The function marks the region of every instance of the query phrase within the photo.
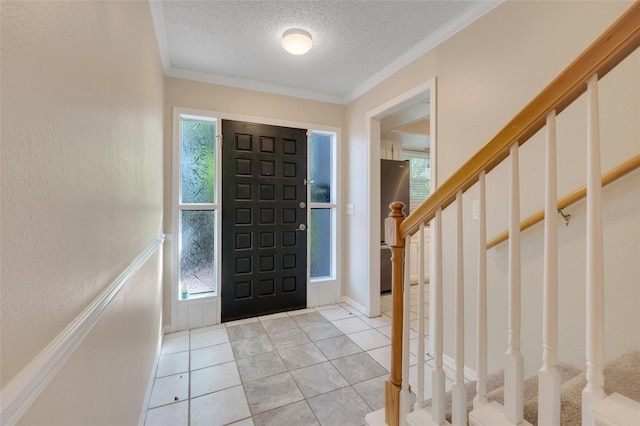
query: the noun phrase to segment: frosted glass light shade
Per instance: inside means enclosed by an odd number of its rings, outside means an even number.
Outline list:
[[[312,48],[313,44],[311,34],[307,31],[297,28],[292,28],[284,32],[282,38],[282,47],[288,52],[294,55],[301,55],[307,53]]]

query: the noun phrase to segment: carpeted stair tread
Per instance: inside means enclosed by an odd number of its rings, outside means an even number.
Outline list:
[[[605,384],[604,389],[606,396],[616,392],[636,401],[640,401],[640,352],[631,352],[623,355],[610,362],[605,364],[604,370]],[[582,392],[586,385],[586,373],[582,371],[579,375],[561,385],[561,425],[566,426],[581,426],[581,406]],[[524,416],[526,420],[535,425],[537,424],[537,395],[524,403]]]
[[[536,398],[537,400],[538,388],[538,378],[537,374],[535,374],[524,379],[524,392],[523,401],[527,401]],[[561,383],[565,383],[580,374],[581,370],[566,364],[558,364],[557,369],[561,378]],[[504,388],[502,387],[488,393],[486,398],[490,401],[496,401],[504,405]]]
[[[504,372],[501,370],[487,377],[487,397],[488,401],[496,401],[504,405]],[[524,401],[533,397],[537,397],[537,375],[525,378],[524,385]],[[557,366],[561,376],[561,383],[566,381],[580,373],[580,370],[565,364],[561,364]],[[467,391],[467,413],[473,409],[473,400],[477,394],[476,385],[476,381],[465,383]],[[447,392],[446,397],[446,417],[447,421],[451,422],[452,401],[451,392]],[[431,402],[428,400],[427,405]]]
[[[606,364],[604,368],[605,383],[604,390],[607,395],[616,392],[640,403],[640,351],[625,354]],[[586,384],[585,372],[566,364],[559,364],[557,368],[561,377],[561,426],[581,426],[581,406],[582,392]],[[534,374],[524,380],[524,418],[533,425],[537,425],[538,385],[538,376]],[[504,404],[504,381],[503,370],[487,377],[487,400],[494,401]],[[473,400],[476,395],[476,382],[465,383],[467,390],[467,407],[470,412],[473,407]],[[447,420],[451,423],[451,392],[447,392],[446,397]],[[431,405],[429,400],[426,405]]]
[[[640,351],[626,353],[613,361],[606,364],[604,369],[605,383],[604,389],[606,394],[609,395],[614,392],[619,393],[635,401],[640,402]]]

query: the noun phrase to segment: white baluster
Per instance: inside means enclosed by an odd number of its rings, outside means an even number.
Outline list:
[[[519,170],[518,153],[519,145],[516,143],[511,146],[510,153],[510,204],[509,227],[509,268],[508,277],[509,281],[508,312],[508,349],[505,355],[504,394],[504,414],[506,419],[513,424],[519,424],[523,419],[523,399],[524,365],[520,347],[521,301],[520,248],[520,217],[519,194]]]
[[[409,386],[409,369],[410,319],[410,260],[411,234],[405,237],[404,277],[403,300],[403,332],[402,343],[403,347],[402,356],[402,392],[400,402],[400,422],[404,425],[405,418],[411,411],[411,396]]]
[[[587,267],[586,272],[586,376],[587,384],[582,393],[582,425],[591,425],[591,419],[590,408],[598,401],[605,397],[603,368],[604,356],[604,332],[603,245],[601,206],[601,177],[600,154],[599,116],[598,105],[598,78],[595,74],[588,82],[587,99],[587,176],[586,221],[587,225],[586,236],[587,255],[586,260]]]
[[[486,200],[485,177],[485,171],[482,171],[479,176],[479,189],[478,244],[478,278],[477,301],[477,379],[476,389],[477,394],[474,400],[474,410],[487,403],[487,389],[486,385],[487,375],[487,283],[486,260]]]
[[[457,233],[456,254],[455,313],[456,318],[455,323],[455,348],[456,376],[452,391],[452,425],[467,425],[467,406],[466,388],[464,384],[464,299],[463,258],[463,226],[462,191],[458,191],[456,195],[457,215]]]
[[[418,294],[418,324],[417,365],[417,407],[421,409],[424,405],[424,356],[425,352],[424,343],[425,336],[424,321],[425,316],[424,307],[424,234],[424,224],[421,224],[418,235],[419,239],[418,248]]]
[[[556,149],[556,115],[555,110],[547,114],[546,127],[545,197],[544,248],[543,305],[543,363],[538,375],[539,386],[538,391],[538,421],[540,425],[560,426],[560,375],[556,367],[557,363],[558,306],[557,273],[558,256],[557,241],[557,172]]]
[[[434,222],[435,230],[432,230],[432,239],[434,246],[434,269],[433,273],[434,281],[431,289],[434,293],[433,317],[435,322],[434,327],[434,368],[432,374],[432,406],[433,412],[432,419],[435,424],[440,425],[445,423],[445,417],[446,413],[445,384],[446,377],[443,368],[443,293],[442,270],[442,208],[437,208]]]

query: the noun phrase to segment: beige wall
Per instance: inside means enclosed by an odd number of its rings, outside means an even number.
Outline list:
[[[163,78],[148,2],[1,2],[2,161],[1,206],[1,383],[3,387],[70,323],[130,262],[159,237],[162,231],[163,168],[162,163]],[[138,422],[159,338],[161,322],[160,250],[120,293],[72,357],[22,419],[23,424],[134,424]]]
[[[369,276],[367,242],[360,236],[368,234],[369,198],[366,189],[368,168],[367,157],[366,113],[406,91],[432,78],[437,77],[437,178],[441,183],[484,144],[619,16],[631,2],[514,2],[508,1],[383,82],[347,106],[343,171],[347,184],[345,203],[355,204],[355,214],[345,221],[346,238],[344,251],[349,258],[344,275],[344,294],[367,306],[365,277]],[[636,258],[639,251],[640,218],[637,214],[622,218],[604,218],[607,292],[607,359],[629,348],[640,348],[640,319],[634,307],[638,304],[640,273]],[[571,342],[560,347],[561,361],[582,365],[584,357],[584,206],[578,204],[570,209],[574,217],[570,227],[560,229],[561,286],[560,297],[562,342]],[[612,78],[603,80],[601,90],[603,110],[603,171],[640,151],[640,136],[637,124],[640,113],[638,75],[640,66],[637,53]],[[541,332],[540,303],[542,232],[540,226],[523,235],[523,311],[529,325],[523,328],[524,350],[527,356],[527,373],[539,368]],[[584,183],[584,100],[567,110],[559,122],[560,195],[564,195]],[[490,371],[498,369],[506,346],[506,248],[498,247],[489,254],[490,322],[497,329],[489,334],[491,353]],[[467,331],[467,366],[475,367],[475,307],[476,233],[470,207],[478,192],[473,188],[465,197],[465,235]],[[539,137],[522,149],[522,218],[542,207],[543,146]],[[489,237],[506,229],[507,167],[501,166],[488,177]],[[605,189],[604,208],[637,211],[639,177],[637,172],[613,189]],[[452,320],[453,244],[451,237],[445,239],[445,318]],[[448,353],[453,354],[452,328],[447,328],[445,346]],[[446,213],[445,232],[452,231],[454,219]]]
[[[341,127],[343,122],[344,107],[340,105],[254,91],[194,81],[167,77],[165,81],[165,119],[171,117],[171,108],[176,107],[194,108],[207,111],[269,119],[337,127]],[[171,122],[167,119],[165,130],[170,129]]]

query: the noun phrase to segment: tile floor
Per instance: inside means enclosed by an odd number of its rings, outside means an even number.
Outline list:
[[[390,363],[390,311],[390,294],[381,296],[382,316],[368,319],[346,304],[325,306],[243,320],[165,335],[146,419],[146,426],[167,425],[175,426],[218,425],[311,425],[334,426],[363,425],[365,415],[384,406],[384,383],[388,378]],[[412,371],[416,372],[417,335],[412,331],[411,359]],[[412,287],[411,298],[412,308],[418,307],[417,288]],[[417,324],[417,318],[412,318],[413,323]],[[432,361],[427,354],[427,363]]]

